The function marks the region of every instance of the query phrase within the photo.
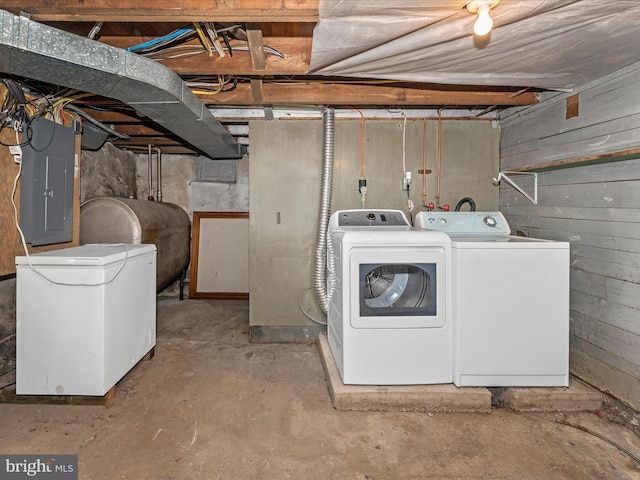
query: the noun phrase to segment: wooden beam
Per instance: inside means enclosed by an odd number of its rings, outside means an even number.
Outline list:
[[[311,37],[266,37],[262,40],[264,45],[270,47],[283,54],[285,58],[272,54],[266,53],[264,67],[261,71],[257,71],[252,63],[252,58],[247,46],[240,44],[237,40],[231,43],[236,46],[232,57],[228,55],[221,57],[217,55],[210,57],[204,53],[200,55],[169,60],[164,60],[159,62],[181,75],[286,75],[303,75],[308,71],[310,63],[312,43]],[[120,48],[124,48],[145,42],[152,37],[101,37],[100,42]],[[197,39],[184,44],[199,44]]]
[[[542,172],[562,169],[590,165],[595,165],[603,163],[609,163],[619,161],[634,159],[640,157],[640,147],[631,149],[603,154],[590,155],[582,157],[559,160],[524,167],[509,169],[504,173],[515,172]]]
[[[252,79],[250,83],[251,83],[251,89],[253,102],[256,104],[262,104],[264,95],[263,94],[263,82],[258,79]]]
[[[264,47],[262,31],[260,29],[259,25],[250,23],[251,24],[247,24],[247,38],[253,69],[257,71],[262,71],[266,70],[266,57]]]
[[[181,0],[178,5],[174,0],[155,0],[152,5],[136,0],[112,0],[108,2],[101,0],[55,0],[6,0],[1,7],[17,15],[20,11],[27,12],[34,21],[45,22],[56,21],[91,22],[107,20],[111,22],[181,22],[206,21],[243,23],[248,22],[317,22],[319,18],[318,13],[319,0],[278,0],[277,5],[271,0],[212,0],[208,1],[196,0]]]
[[[285,84],[263,83],[263,105],[364,105],[379,106],[386,105],[445,106],[483,107],[491,105],[508,106],[530,105],[538,103],[538,95],[529,91],[514,97],[512,91],[476,91],[448,89],[417,89],[378,85],[356,84],[297,83]],[[212,95],[197,95],[203,102],[212,105],[236,105],[243,106],[260,104],[254,100],[250,83],[241,83],[233,91]]]

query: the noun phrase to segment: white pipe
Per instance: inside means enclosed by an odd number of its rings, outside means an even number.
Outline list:
[[[161,151],[160,147],[155,147],[157,158],[157,173],[156,180],[157,184],[156,186],[157,188],[156,199],[159,203],[163,201],[162,184],[162,166]]]
[[[514,188],[524,196],[535,205],[537,205],[538,189],[537,172],[508,172],[509,175],[533,175],[534,183],[533,189],[534,187],[533,197],[526,192],[509,177],[506,172],[499,172],[498,176],[495,178],[493,180],[495,184],[499,184],[501,180],[505,180],[508,184]]]
[[[149,194],[147,200],[153,201],[154,200],[153,195],[152,172],[152,146],[150,143],[147,148],[148,158],[148,184]]]

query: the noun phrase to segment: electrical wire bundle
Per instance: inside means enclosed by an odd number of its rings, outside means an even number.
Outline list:
[[[238,83],[238,78],[234,77],[226,78],[222,75],[217,75],[217,82],[213,82],[206,78],[201,77],[188,80],[185,80],[185,84],[190,88],[194,94],[210,95],[234,90]],[[225,88],[227,84],[231,84],[230,86]]]
[[[27,100],[22,87],[16,82],[10,79],[0,78],[0,82],[5,86],[6,90],[2,103],[2,109],[0,112],[0,131],[8,127],[18,132],[25,132],[27,140],[18,145],[23,146],[29,144],[31,137],[31,124],[32,118],[27,109]],[[5,144],[0,141],[1,145],[10,146]]]
[[[155,38],[146,42],[126,48],[127,51],[129,51],[140,54],[146,54],[161,49],[165,48],[173,43],[191,38],[196,32],[194,28],[188,27],[178,29],[164,36]]]
[[[23,146],[30,145],[33,137],[32,126],[33,121],[40,117],[51,119],[57,123],[69,125],[74,117],[62,109],[71,101],[86,95],[80,95],[74,90],[63,90],[62,92],[45,94],[19,80],[8,78],[0,78],[0,83],[6,87],[2,101],[2,109],[0,113],[0,131],[5,128],[12,128],[17,134],[22,133],[22,143],[17,136],[16,144],[10,145],[0,142],[3,146]]]
[[[244,33],[241,25],[237,25],[216,29],[212,22],[203,22],[203,25],[196,23],[189,27],[184,27],[173,31],[166,35],[126,48],[126,50],[149,58],[156,61],[163,61],[209,53],[212,57],[214,48],[220,56],[224,56],[227,51],[231,57],[234,51],[249,51],[248,42],[230,42],[228,32],[234,31]],[[284,59],[284,54],[272,47],[265,45],[264,52]],[[178,44],[196,37],[200,39],[201,44]],[[224,47],[220,42],[218,35],[223,35]]]
[[[129,136],[122,134],[103,124],[72,104],[78,100],[94,95],[90,93],[83,93],[74,89],[60,89],[43,85],[42,90],[51,88],[51,92],[45,93],[23,81],[7,78],[0,78],[0,82],[7,88],[2,103],[2,109],[0,113],[0,131],[7,127],[16,131],[16,144],[6,144],[0,141],[0,145],[9,147],[14,146],[23,147],[29,145],[33,148],[32,141],[33,137],[32,128],[32,122],[39,117],[46,118],[62,125],[70,126],[75,119],[80,117],[108,133],[111,137],[128,140]],[[22,133],[22,143],[18,134]]]

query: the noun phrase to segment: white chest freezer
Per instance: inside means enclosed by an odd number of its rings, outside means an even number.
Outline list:
[[[34,395],[104,395],[140,360],[156,345],[156,245],[127,245],[93,244],[30,255],[30,264],[26,257],[16,257],[16,311],[17,315],[16,336],[16,393]]]

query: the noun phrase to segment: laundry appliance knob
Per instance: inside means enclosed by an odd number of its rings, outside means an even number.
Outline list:
[[[491,227],[495,227],[497,226],[497,222],[495,218],[491,216],[487,216],[484,218],[484,222],[487,226]]]

